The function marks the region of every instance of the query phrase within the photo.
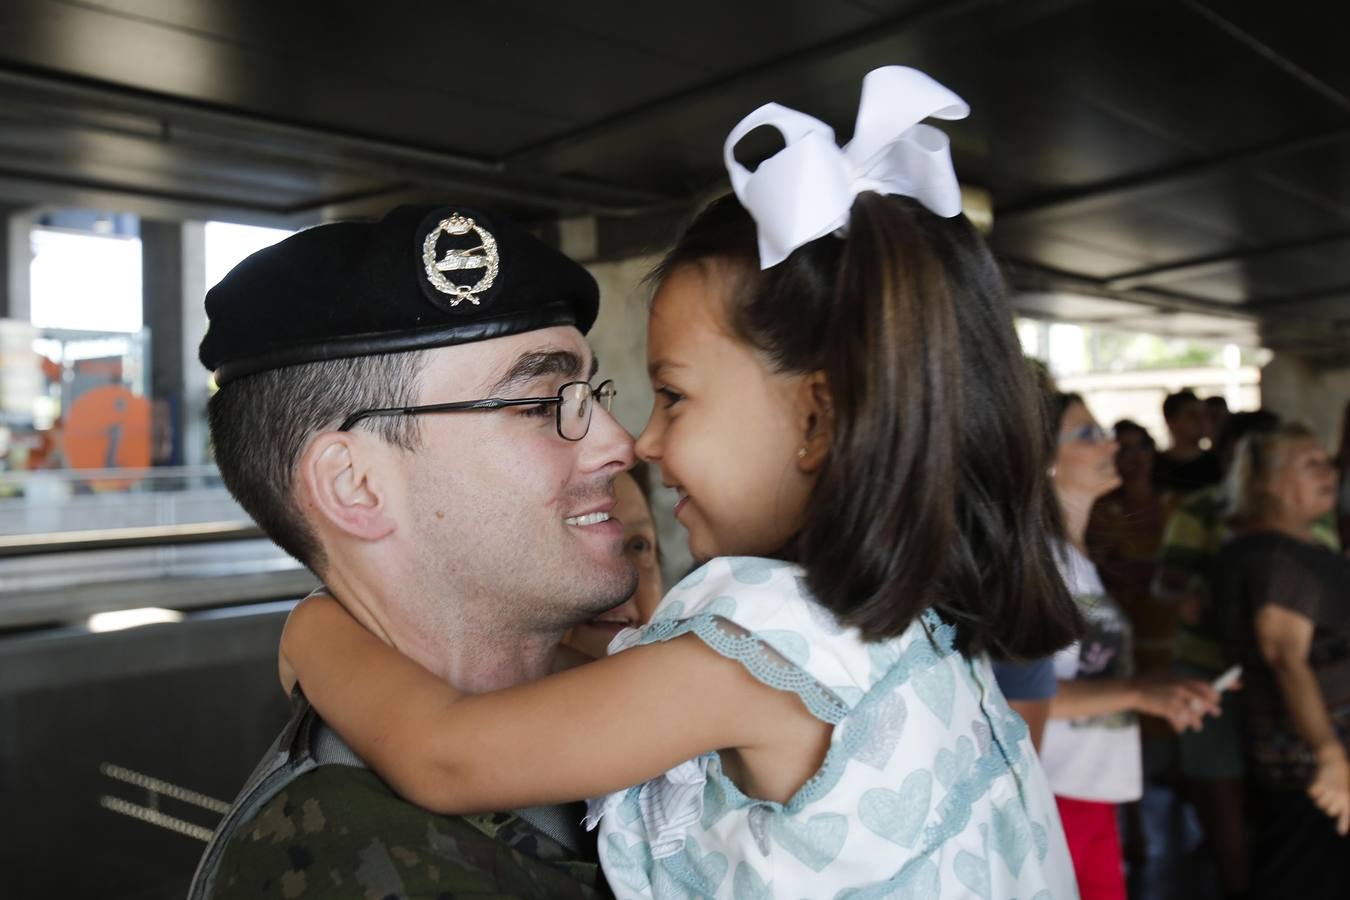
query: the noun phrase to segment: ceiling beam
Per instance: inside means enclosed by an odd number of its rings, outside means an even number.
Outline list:
[[[958,0],[954,2],[931,2],[920,10],[881,20],[844,35],[702,83],[519,149],[504,158],[508,164],[535,163],[622,130],[660,123],[679,110],[704,103],[713,98],[741,94],[753,94],[757,85],[770,84],[787,74],[799,75],[805,67],[880,45],[911,29],[966,15],[993,6],[1006,6],[1004,0]],[[1035,5],[1023,0],[1016,12],[1024,14]],[[1062,0],[1054,5],[1065,5]]]
[[[1173,191],[1187,184],[1225,171],[1287,154],[1313,149],[1339,141],[1350,140],[1350,127],[1252,146],[1234,152],[1203,157],[1177,165],[1164,167],[1066,190],[1053,192],[1021,203],[995,208],[998,222],[1028,223],[1096,210],[1146,197],[1156,192]]]
[[[1111,277],[1103,282],[1103,286],[1109,291],[1127,291],[1139,287],[1188,279],[1226,270],[1237,264],[1305,250],[1323,248],[1350,241],[1350,230],[1325,235],[1193,258],[1166,265],[1139,269]]]
[[[1000,256],[1000,261],[1004,266],[1009,283],[1021,289],[1063,288],[1092,296],[1135,302],[1160,310],[1176,312],[1187,312],[1233,319],[1250,320],[1256,318],[1248,307],[1222,303],[1179,293],[1155,289],[1112,290],[1107,287],[1107,279],[1095,278],[1030,261]]]
[[[1246,304],[1245,307],[1259,313],[1266,313],[1294,305],[1330,299],[1344,299],[1350,301],[1350,283],[1339,286],[1273,297],[1258,298]],[[1347,301],[1347,314],[1350,315],[1350,302]]]
[[[413,146],[316,127],[278,122],[242,112],[213,109],[175,98],[0,67],[0,100],[48,110],[46,118],[66,116],[79,127],[106,130],[143,140],[236,153],[244,162],[274,161],[303,162],[390,181],[408,181],[430,185],[470,183],[486,192],[528,194],[535,205],[618,216],[644,213],[687,204],[688,199],[542,172],[536,167],[516,167],[504,162]],[[133,185],[119,188],[133,194]]]
[[[1194,0],[1183,0],[1185,6],[1227,35],[1268,61],[1314,94],[1338,107],[1343,112],[1350,113],[1350,96],[1314,74],[1205,3]]]

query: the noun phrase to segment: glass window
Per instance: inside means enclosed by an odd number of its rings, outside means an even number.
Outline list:
[[[142,302],[141,243],[138,238],[100,235],[34,227],[30,235],[33,257],[31,267],[31,321],[35,327],[98,332],[135,333],[142,329]]]

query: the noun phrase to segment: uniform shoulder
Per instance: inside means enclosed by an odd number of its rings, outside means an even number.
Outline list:
[[[212,900],[255,898],[354,898],[378,897],[423,898],[480,893],[532,897],[594,897],[592,886],[574,879],[566,869],[539,862],[460,817],[440,816],[401,799],[370,770],[329,764],[299,775],[229,838],[216,877]]]

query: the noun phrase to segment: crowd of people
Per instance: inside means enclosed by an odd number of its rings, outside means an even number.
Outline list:
[[[211,291],[201,358],[220,386],[208,412],[223,481],[268,534],[324,580],[286,623],[280,661],[294,716],[217,830],[194,881],[191,898],[485,896],[1059,898],[1124,896],[1117,807],[1141,796],[1148,720],[1228,746],[1235,765],[1265,773],[1260,800],[1280,829],[1261,846],[1280,864],[1335,844],[1347,823],[1339,556],[1315,543],[1332,482],[1310,436],[1291,427],[1232,445],[1238,499],[1204,493],[1222,466],[1201,433],[1210,411],[1191,396],[1168,404],[1174,446],[1162,455],[1137,425],[1106,434],[1079,396],[1058,393],[1022,356],[997,264],[962,209],[946,136],[922,120],[965,117],[962,98],[916,70],[887,66],[866,76],[854,138],[841,149],[826,124],[771,102],[744,118],[723,147],[733,191],[702,210],[653,272],[647,351],[655,408],[635,440],[608,412],[615,393],[584,337],[598,315],[598,288],[584,269],[495,211],[459,204],[396,208],[378,222],[325,224],[245,259]],[[658,472],[697,567],[663,593],[646,483]],[[740,138],[763,125],[779,129],[786,144],[752,171],[735,157]],[[1220,654],[1177,672],[1165,646],[1183,633]],[[1231,549],[1220,536],[1248,541],[1220,579],[1211,568]],[[1244,666],[1240,692],[1212,680],[1234,660]]]
[[[1346,835],[1350,823],[1350,781],[1346,774],[1350,656],[1350,562],[1342,555],[1338,533],[1350,512],[1339,500],[1337,470],[1350,462],[1344,446],[1334,464],[1313,433],[1266,410],[1236,412],[1184,389],[1166,397],[1163,408],[1172,447],[1163,453],[1139,424],[1123,419],[1109,433],[1094,425],[1077,399],[1078,419],[1062,416],[1061,436],[1100,463],[1084,530],[1076,530],[1073,501],[1068,504],[1069,536],[1082,535],[1081,552],[1065,570],[1088,609],[1106,605],[1120,616],[1112,637],[1099,639],[1090,625],[1078,653],[1108,657],[1118,672],[1133,672],[1134,711],[1144,714],[1139,737],[1131,736],[1128,771],[1170,786],[1195,807],[1225,897],[1343,896],[1349,877]],[[1141,786],[1137,778],[1111,799],[1124,804],[1096,855],[1074,853],[1084,896],[1125,896],[1121,859],[1141,862],[1145,851],[1137,804]],[[1106,777],[1065,788],[1075,800],[1095,799],[1114,782]],[[1165,688],[1190,693],[1183,704],[1149,705]],[[1125,825],[1124,849],[1109,844],[1117,821]],[[1098,871],[1110,872],[1110,890],[1090,887]],[[1065,817],[1071,847],[1075,847],[1074,823]],[[1045,758],[1054,785],[1051,744]],[[1109,767],[1119,781],[1122,763]],[[1092,677],[1117,677],[1103,670]]]

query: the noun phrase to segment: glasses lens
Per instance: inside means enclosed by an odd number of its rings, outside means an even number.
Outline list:
[[[607,380],[595,389],[594,394],[596,399],[606,411],[611,411],[613,402],[617,394],[617,388],[612,380]]]
[[[589,384],[582,382],[566,384],[561,391],[558,426],[560,435],[569,441],[580,441],[588,431],[592,410],[592,390]]]

